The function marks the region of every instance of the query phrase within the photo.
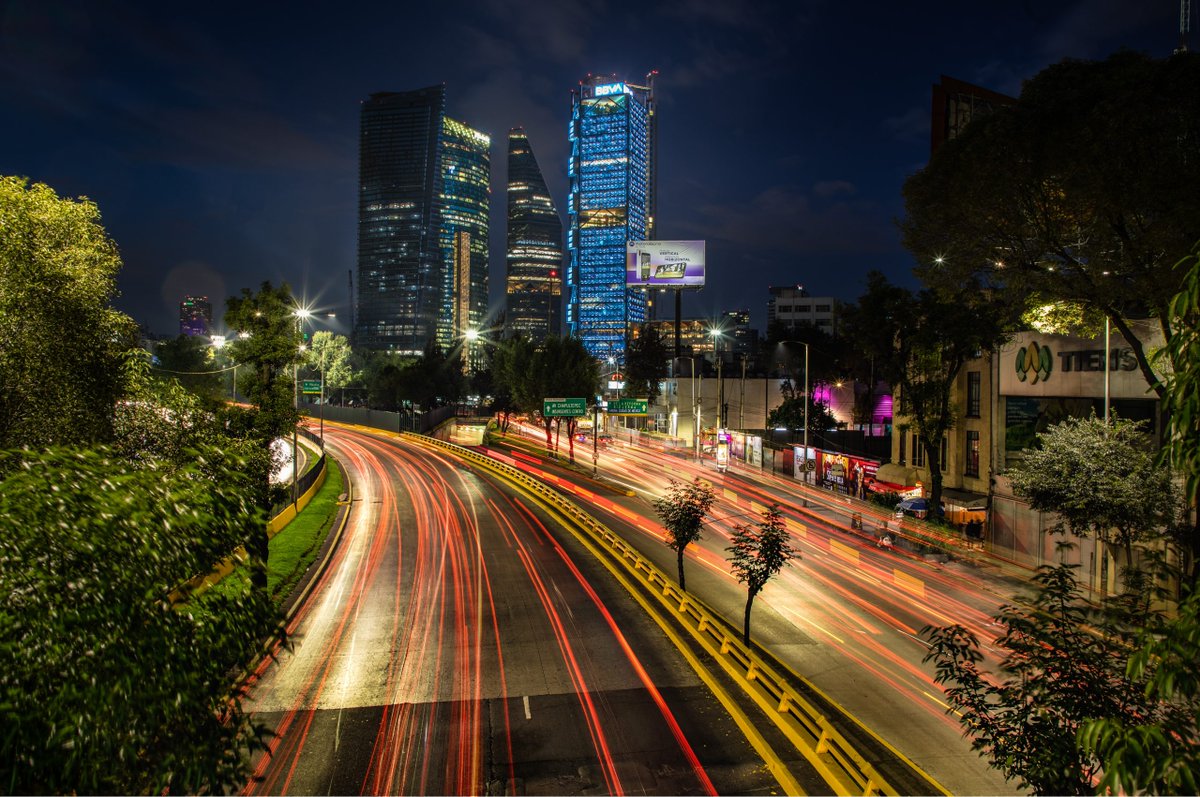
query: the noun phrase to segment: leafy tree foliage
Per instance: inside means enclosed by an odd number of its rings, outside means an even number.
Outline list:
[[[860,383],[866,385],[867,390],[857,396],[853,413],[855,422],[870,423],[877,399],[877,385],[882,380],[887,380],[903,369],[903,364],[895,362],[899,354],[896,347],[895,332],[907,321],[908,305],[912,297],[905,289],[891,284],[880,271],[870,271],[867,276],[867,288],[857,302],[845,306],[842,310],[841,339],[852,356],[848,372]]]
[[[960,625],[923,629],[931,644],[924,660],[936,663],[935,682],[944,685],[951,712],[956,713],[972,743],[1005,777],[1038,794],[1077,795],[1093,793],[1093,783],[1104,768],[1104,760],[1076,744],[1077,735],[1089,719],[1104,718],[1119,722],[1122,727],[1159,724],[1170,711],[1163,703],[1146,697],[1143,682],[1126,674],[1124,663],[1131,629],[1121,621],[1129,615],[1091,608],[1081,599],[1073,565],[1043,566],[1034,579],[1035,591],[1027,604],[1004,606],[995,619],[1004,631],[995,643],[1007,651],[996,676],[978,668],[983,657],[976,636]]]
[[[731,545],[725,549],[730,552],[731,571],[737,580],[747,586],[748,595],[744,615],[743,641],[748,645],[750,641],[750,620],[753,601],[770,579],[794,558],[799,558],[800,554],[790,543],[778,504],[773,504],[764,511],[762,521],[754,526],[735,525],[731,539]]]
[[[970,283],[958,286],[955,292],[923,290],[915,294],[891,285],[881,274],[872,274],[860,305],[878,310],[875,322],[880,328],[869,339],[882,348],[891,340],[890,354],[885,349],[877,363],[882,378],[891,384],[900,397],[895,414],[905,419],[896,423],[913,429],[924,448],[930,474],[931,506],[940,506],[942,485],[941,441],[951,431],[957,413],[952,398],[955,383],[964,365],[980,351],[988,351],[1003,341],[1016,322],[1018,307],[1001,298],[978,290]]]
[[[494,392],[494,405],[500,419],[500,428],[502,433],[507,433],[511,414],[519,411],[528,404],[528,397],[522,393],[524,377],[532,363],[534,345],[528,336],[518,331],[517,334],[500,342],[493,352],[491,368]]]
[[[110,441],[113,406],[123,391],[121,362],[125,351],[133,347],[137,327],[132,320],[109,306],[116,294],[115,279],[121,263],[115,244],[100,225],[98,208],[86,198],[75,200],[61,198],[48,186],[16,177],[0,177],[0,448],[82,444]]]
[[[1167,440],[1162,452],[1165,460],[1183,480],[1187,505],[1192,509],[1193,522],[1186,535],[1186,547],[1190,554],[1192,588],[1200,591],[1200,513],[1195,512],[1200,503],[1200,245],[1196,245],[1193,254],[1179,262],[1176,268],[1184,273],[1180,289],[1169,305],[1169,316],[1172,320],[1173,333],[1159,356],[1159,364],[1172,364],[1165,379],[1165,405],[1168,411]]]
[[[524,336],[518,335],[502,343],[496,357],[496,381],[509,391],[517,408],[531,416],[541,417],[545,431],[548,451],[555,451],[553,431],[557,420],[560,425],[565,420],[567,428],[570,461],[574,462],[574,433],[578,423],[578,418],[555,419],[541,416],[544,399],[548,397],[593,397],[600,383],[600,367],[577,338],[550,336],[536,346]]]
[[[690,483],[684,483],[671,479],[665,496],[655,499],[654,506],[666,530],[668,546],[677,553],[678,577],[680,588],[686,591],[684,564],[684,553],[687,546],[700,539],[703,523],[715,500],[712,486],[703,482],[697,477]]]
[[[224,397],[223,376],[217,363],[215,352],[206,339],[198,336],[180,335],[175,338],[159,342],[155,347],[155,355],[158,361],[154,370],[160,379],[177,381],[182,387],[201,397],[209,404],[215,404]]]
[[[1103,764],[1103,775],[1096,786],[1097,793],[1132,794],[1147,792],[1161,794],[1197,794],[1200,786],[1200,686],[1196,666],[1200,658],[1200,591],[1192,591],[1181,604],[1177,615],[1160,630],[1141,629],[1141,645],[1127,663],[1125,674],[1135,684],[1144,684],[1144,697],[1158,708],[1158,721],[1131,725],[1128,718],[1116,717],[1089,720],[1078,730],[1077,743],[1080,749],[1092,752]]]
[[[1143,424],[1114,417],[1108,425],[1095,416],[1085,419],[1069,419],[1050,427],[1040,435],[1037,448],[1025,450],[1023,460],[1008,470],[1015,494],[1028,499],[1032,508],[1058,517],[1052,531],[1068,531],[1078,536],[1093,536],[1107,544],[1119,545],[1123,552],[1127,586],[1140,590],[1140,580],[1128,570],[1138,568],[1133,555],[1133,544],[1160,535],[1177,524],[1182,506],[1168,469],[1158,464],[1150,437],[1143,430]]]
[[[251,411],[231,410],[229,416],[231,429],[235,435],[254,441],[261,454],[249,463],[256,468],[252,481],[256,486],[255,503],[265,519],[254,528],[245,544],[252,557],[252,581],[265,592],[267,582],[266,565],[269,549],[265,517],[281,495],[282,488],[271,486],[270,478],[277,465],[272,458],[272,441],[292,435],[299,419],[296,403],[295,370],[300,358],[301,333],[295,313],[296,303],[286,282],[277,288],[264,281],[257,294],[244,288],[241,296],[228,298],[225,323],[240,333],[230,345],[232,357],[244,366],[237,387],[254,405]]]
[[[836,428],[838,422],[831,412],[827,403],[813,400],[800,394],[788,380],[781,385],[782,402],[779,406],[771,410],[768,416],[768,425],[772,428],[785,428],[794,434],[803,433],[805,426],[805,404],[808,409],[807,419],[810,441],[819,440],[825,431]]]
[[[626,378],[625,394],[639,398],[645,396],[652,402],[658,397],[662,381],[668,377],[673,350],[655,326],[647,324],[641,327],[638,334],[629,344],[626,349],[626,358],[624,374]]]
[[[326,394],[347,385],[353,377],[351,365],[351,349],[348,339],[344,336],[334,334],[326,330],[321,330],[314,333],[305,353],[305,361],[307,366],[318,373],[323,380]]]
[[[230,684],[230,674],[271,630],[274,614],[263,594],[218,600],[203,618],[169,604],[168,593],[195,574],[207,571],[247,536],[247,525],[265,523],[236,461],[220,462],[220,452],[194,453],[190,462],[170,471],[133,467],[109,450],[72,451],[55,449],[0,458],[0,523],[6,531],[0,538],[0,723],[0,787],[8,793],[217,793],[240,787],[248,774],[245,751],[262,745]]]
[[[906,217],[901,224],[905,246],[918,259],[918,274],[928,285],[951,288],[968,283],[1038,305],[1064,301],[1086,306],[1109,318],[1131,348],[1147,382],[1162,396],[1163,388],[1150,366],[1146,350],[1124,319],[1157,318],[1168,343],[1173,332],[1168,306],[1178,286],[1171,267],[1190,250],[1196,238],[1195,219],[1199,218],[1200,150],[1200,54],[1186,53],[1159,60],[1124,50],[1101,62],[1065,61],[1044,70],[1025,84],[1017,104],[972,121],[960,136],[941,147],[926,166],[904,185]]]

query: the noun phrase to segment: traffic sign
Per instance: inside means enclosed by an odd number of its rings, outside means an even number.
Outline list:
[[[321,384],[320,380],[301,380],[301,392],[305,394],[321,394]]]
[[[608,401],[607,412],[611,415],[623,415],[644,416],[648,414],[648,399],[612,399]]]
[[[542,413],[544,417],[573,417],[587,415],[586,398],[544,398]]]

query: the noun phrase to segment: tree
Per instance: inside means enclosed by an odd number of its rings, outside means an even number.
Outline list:
[[[1134,794],[1144,792],[1163,794],[1197,794],[1200,778],[1200,685],[1197,679],[1196,661],[1200,661],[1200,591],[1192,590],[1179,607],[1178,614],[1160,630],[1141,630],[1141,645],[1128,660],[1125,673],[1130,682],[1145,684],[1143,696],[1157,707],[1159,721],[1140,724],[1141,719],[1103,717],[1086,721],[1077,733],[1076,742],[1079,750],[1090,752],[1103,762],[1103,774],[1095,788],[1098,794]]]
[[[818,439],[827,431],[836,427],[838,422],[831,412],[827,403],[818,401],[812,401],[810,397],[799,395],[790,382],[785,380],[780,389],[784,400],[779,406],[771,410],[768,416],[768,424],[770,428],[785,428],[794,433],[803,433],[805,426],[805,404],[808,408],[807,417],[809,436]]]
[[[943,684],[950,711],[957,715],[975,750],[988,757],[993,768],[1037,794],[1074,795],[1093,794],[1093,783],[1104,768],[1104,761],[1076,744],[1077,734],[1088,720],[1100,717],[1119,721],[1122,725],[1155,724],[1163,718],[1164,707],[1144,697],[1143,683],[1127,676],[1123,663],[1132,632],[1117,612],[1092,609],[1081,599],[1073,564],[1041,567],[1034,579],[1035,591],[1026,604],[1005,606],[994,620],[1004,631],[995,643],[1006,651],[998,676],[978,669],[982,656],[976,636],[960,625],[922,629],[931,644],[924,660],[936,663],[935,683]]]
[[[113,407],[124,390],[122,360],[136,338],[136,324],[109,305],[116,294],[116,275],[122,266],[116,245],[101,226],[99,210],[89,199],[61,199],[50,187],[18,177],[0,177],[0,444],[0,448],[85,444],[111,440]]]
[[[255,469],[256,505],[265,517],[278,498],[282,497],[282,488],[272,486],[270,478],[277,465],[271,454],[274,440],[293,434],[299,418],[295,403],[295,369],[300,357],[301,334],[295,313],[296,304],[287,283],[275,287],[265,281],[257,294],[243,288],[241,297],[228,298],[225,323],[240,333],[230,345],[236,361],[246,366],[237,386],[255,407],[248,413],[230,410],[230,418],[237,434],[254,440],[262,455],[250,462]],[[267,584],[266,563],[269,550],[265,518],[252,532],[245,544],[252,557],[252,581],[264,592]]]
[[[657,328],[649,323],[640,327],[639,334],[627,345],[624,375],[626,386],[625,391],[627,395],[635,397],[646,396],[652,404],[659,395],[661,382],[669,376],[672,351]]]
[[[1148,384],[1162,396],[1165,389],[1151,367],[1144,341],[1138,340],[1125,318],[1157,318],[1168,345],[1174,332],[1168,306],[1178,285],[1171,268],[1194,244],[1200,199],[1193,187],[1200,182],[1200,131],[1195,120],[1200,119],[1200,53],[1184,53],[1160,60],[1124,50],[1101,62],[1065,61],[1044,70],[1026,83],[1016,104],[971,121],[960,136],[940,147],[925,168],[907,180],[904,187],[906,216],[901,225],[905,246],[919,261],[918,274],[929,286],[956,286],[969,282],[1038,304],[1066,301],[1089,307],[1108,317],[1129,345]]]
[[[334,334],[326,330],[315,331],[305,354],[306,364],[320,374],[325,392],[336,390],[349,383],[353,376],[350,362],[351,358],[351,351],[348,339],[344,336]]]
[[[248,526],[266,523],[241,464],[215,450],[193,451],[190,461],[173,469],[130,467],[127,459],[103,449],[8,453],[0,458],[0,558],[4,572],[0,590],[0,754],[0,786],[6,793],[222,793],[245,784],[250,751],[262,748],[262,729],[253,726],[230,682],[230,672],[245,662],[272,631],[276,614],[263,593],[213,599],[205,612],[170,605],[168,594],[192,576],[209,570],[246,538]]]
[[[1097,790],[1134,794],[1143,791],[1174,794],[1194,794],[1198,792],[1200,767],[1200,684],[1197,680],[1196,662],[1200,660],[1200,587],[1193,553],[1192,576],[1175,616],[1160,629],[1156,625],[1139,631],[1140,646],[1126,664],[1126,676],[1133,681],[1145,681],[1145,697],[1165,705],[1168,711],[1160,723],[1130,724],[1105,716],[1087,722],[1077,735],[1077,745],[1093,752],[1106,763]],[[1175,332],[1161,358],[1182,367],[1166,373],[1165,386],[1169,434],[1160,459],[1183,477],[1189,507],[1195,508],[1200,487],[1200,246],[1176,266],[1185,272],[1180,290],[1169,305]],[[1193,525],[1191,541],[1198,539]]]
[[[871,423],[877,399],[876,389],[879,382],[888,378],[887,374],[893,374],[903,370],[903,366],[895,363],[897,356],[895,333],[907,320],[911,295],[907,290],[891,284],[880,271],[870,271],[867,276],[867,287],[858,301],[842,308],[841,338],[847,351],[853,353],[848,372],[868,389],[857,396],[853,416],[858,423]]]
[[[492,371],[495,390],[494,405],[500,417],[500,428],[502,433],[507,433],[511,414],[528,405],[528,398],[525,394],[525,377],[532,364],[534,345],[528,336],[521,331],[502,341],[494,351],[492,359]]]
[[[963,365],[982,351],[989,351],[1005,339],[1017,321],[1016,306],[992,292],[980,291],[970,282],[958,286],[955,291],[925,289],[916,294],[894,287],[882,275],[872,276],[868,283],[868,292],[860,301],[864,306],[880,308],[885,312],[875,320],[881,328],[874,339],[880,344],[890,339],[892,351],[877,362],[882,377],[893,386],[899,397],[896,415],[905,419],[897,422],[897,428],[912,428],[925,451],[930,475],[930,506],[940,506],[942,485],[941,441],[953,427],[956,411],[952,399],[955,384]]]
[[[1169,315],[1173,320],[1174,332],[1159,356],[1159,364],[1173,364],[1166,370],[1165,385],[1167,419],[1167,440],[1162,452],[1164,462],[1183,478],[1186,504],[1192,511],[1192,524],[1184,541],[1190,556],[1191,589],[1200,590],[1200,512],[1195,511],[1200,504],[1200,243],[1194,247],[1192,255],[1180,261],[1176,268],[1184,273],[1180,289],[1169,305]]]
[[[1136,575],[1139,567],[1134,559],[1133,544],[1160,535],[1177,524],[1181,506],[1168,469],[1157,462],[1151,438],[1143,432],[1143,424],[1114,417],[1109,424],[1094,416],[1086,419],[1072,418],[1051,426],[1039,436],[1037,448],[1025,450],[1023,460],[1008,469],[1014,493],[1028,500],[1032,509],[1056,514],[1053,532],[1069,532],[1077,536],[1093,536],[1106,545],[1117,545],[1123,551],[1126,587],[1139,591],[1143,580]]]
[[[222,375],[216,365],[214,351],[205,338],[197,336],[180,335],[175,338],[159,342],[155,347],[157,362],[154,370],[161,379],[177,381],[182,387],[203,398],[212,405],[223,398]]]
[[[730,552],[731,570],[736,579],[747,586],[748,594],[744,616],[743,642],[750,645],[750,620],[753,601],[769,580],[794,558],[799,558],[800,554],[790,543],[778,504],[773,504],[763,512],[763,521],[752,527],[739,524],[735,525],[731,539],[731,545],[725,549]]]
[[[680,588],[686,592],[684,565],[684,552],[688,545],[699,540],[704,521],[715,500],[715,495],[711,486],[703,482],[697,477],[689,484],[670,480],[666,495],[655,500],[654,505],[667,534],[667,545],[677,553],[678,576]]]

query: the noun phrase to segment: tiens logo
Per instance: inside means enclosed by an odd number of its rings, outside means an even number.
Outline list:
[[[1052,370],[1053,360],[1052,352],[1048,347],[1040,346],[1035,342],[1030,342],[1028,346],[1017,351],[1015,361],[1015,369],[1019,380],[1023,382],[1028,379],[1032,385],[1048,379]]]

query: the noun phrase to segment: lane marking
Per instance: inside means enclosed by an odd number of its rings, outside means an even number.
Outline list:
[[[529,696],[524,694],[523,699],[524,711],[526,720],[531,720],[531,713]]]
[[[806,525],[794,520],[790,518],[785,518],[785,527],[790,531],[800,537],[805,538],[807,537],[807,529]]]
[[[853,563],[857,564],[859,560],[859,551],[843,544],[835,540],[830,539],[830,551],[839,557]]]

